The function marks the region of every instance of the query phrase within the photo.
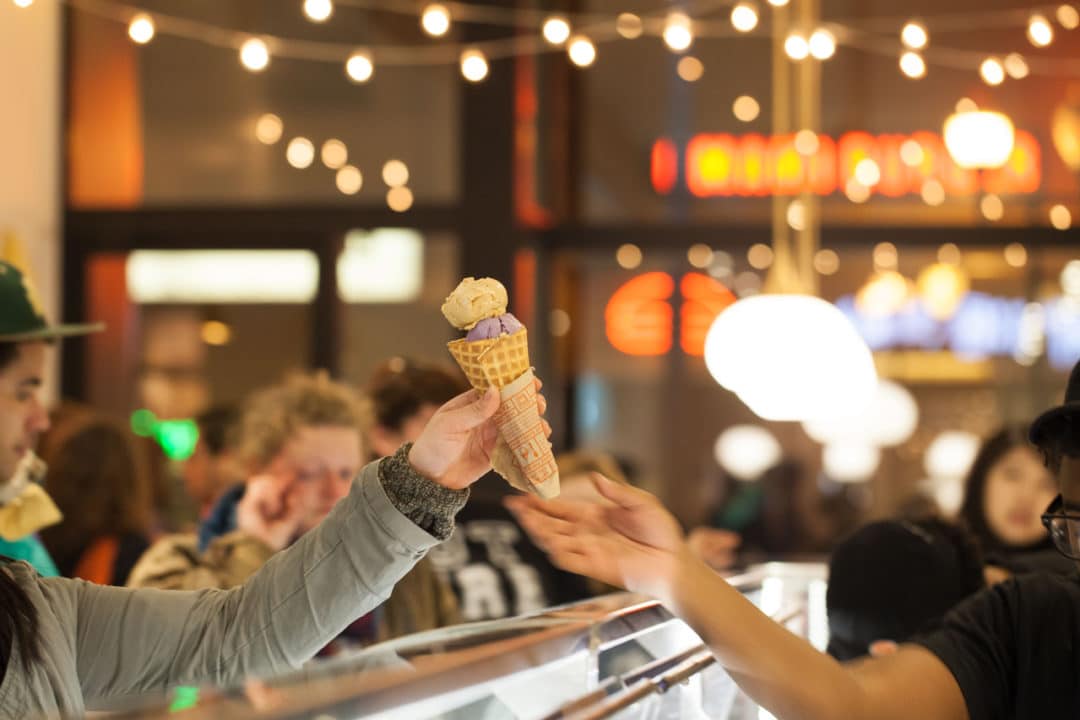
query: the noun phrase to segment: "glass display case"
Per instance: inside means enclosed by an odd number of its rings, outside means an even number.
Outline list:
[[[396,719],[425,720],[503,720],[711,718],[754,719],[770,717],[743,696],[694,632],[655,601],[628,594],[615,594],[521,618],[457,626],[384,643],[347,656],[314,662],[301,673],[229,691],[202,691],[197,702],[182,716],[204,720],[223,718],[290,718],[312,720]],[[823,650],[828,638],[825,611],[826,570],[824,565],[773,563],[754,567],[729,581],[767,613]],[[172,717],[167,709],[137,713],[138,718]]]

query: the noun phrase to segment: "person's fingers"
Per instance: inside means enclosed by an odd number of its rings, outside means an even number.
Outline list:
[[[544,433],[546,438],[550,438],[553,434],[553,430],[551,426],[547,420],[542,419],[541,422]]]
[[[500,405],[500,395],[498,389],[490,386],[487,391],[478,398],[474,395],[474,400],[469,404],[445,411],[444,415],[441,421],[449,432],[464,432],[477,427],[494,415]]]
[[[543,382],[539,378],[534,376],[534,386],[538,394],[543,386]]]
[[[541,394],[537,394],[537,399],[538,411],[541,416],[545,414],[548,406],[548,403],[545,396]]]
[[[507,498],[507,505],[514,511],[531,511],[569,522],[584,522],[589,514],[586,508],[582,503],[574,503],[557,499],[543,500],[533,495],[520,495]]]
[[[646,491],[612,481],[600,473],[594,472],[589,475],[598,492],[604,497],[623,509],[630,509],[658,505],[659,501],[655,497]]]
[[[545,538],[557,535],[564,535],[571,536],[582,531],[582,526],[529,509],[523,505],[518,508],[510,508],[524,528],[531,533]]]
[[[474,389],[470,389],[456,396],[442,405],[438,411],[443,412],[453,410],[470,405],[476,401],[483,393]]]

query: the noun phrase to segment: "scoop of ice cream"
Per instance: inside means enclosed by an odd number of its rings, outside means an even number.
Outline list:
[[[520,330],[524,327],[520,321],[510,313],[505,313],[495,318],[487,318],[479,321],[469,332],[466,339],[472,341],[496,338],[504,334],[511,334]]]
[[[481,320],[498,317],[506,312],[508,297],[505,287],[496,280],[489,278],[476,279],[468,277],[462,280],[446,300],[441,309],[447,320],[455,327],[462,330],[470,330]]]

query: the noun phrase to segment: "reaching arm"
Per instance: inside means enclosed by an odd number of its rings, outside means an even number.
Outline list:
[[[693,557],[674,518],[650,494],[596,477],[597,489],[613,504],[605,505],[515,498],[511,505],[521,522],[558,565],[565,569],[658,597],[697,632],[744,691],[781,720],[907,720],[913,716],[930,720],[967,720],[968,715],[960,689],[947,667],[926,649],[906,646],[890,658],[843,666],[771,620],[706,565]]]

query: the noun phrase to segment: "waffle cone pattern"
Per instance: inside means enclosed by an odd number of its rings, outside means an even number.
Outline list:
[[[447,347],[470,383],[475,389],[484,390],[493,385],[500,388],[511,384],[530,369],[527,332],[524,328],[515,333],[485,340],[470,341],[463,339],[450,342]]]

